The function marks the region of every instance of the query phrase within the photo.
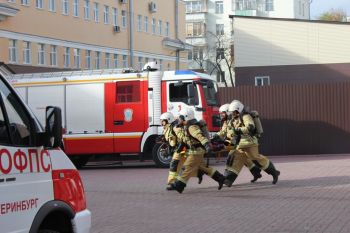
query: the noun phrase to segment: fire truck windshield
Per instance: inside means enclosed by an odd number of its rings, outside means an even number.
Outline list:
[[[214,83],[213,81],[209,80],[201,80],[198,84],[202,86],[206,102],[208,106],[218,106],[217,93],[217,87]]]

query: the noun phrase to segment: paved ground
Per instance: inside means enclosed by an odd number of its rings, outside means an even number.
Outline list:
[[[247,233],[260,232],[325,232],[334,233],[341,232],[346,233],[350,232],[350,155],[330,155],[326,156],[305,156],[271,157],[277,167],[281,172],[280,180],[277,185],[272,185],[270,176],[264,173],[262,178],[257,184],[250,184],[250,174],[244,169],[233,187],[218,191],[216,182],[206,177],[201,185],[197,185],[197,179],[193,178],[189,183],[183,194],[165,191],[165,184],[168,170],[154,168],[150,166],[121,168],[117,166],[89,168],[81,170],[87,196],[88,207],[93,213],[92,228],[92,233],[104,233],[123,232],[134,233],[139,232],[154,233],[161,232],[178,233],[213,232],[224,233],[243,232]],[[224,167],[222,162],[215,166],[222,172]]]

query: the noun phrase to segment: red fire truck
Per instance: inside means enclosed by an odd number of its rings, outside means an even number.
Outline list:
[[[156,144],[155,140],[162,131],[159,118],[161,113],[169,111],[176,115],[181,108],[190,106],[194,109],[196,118],[206,120],[209,131],[218,131],[220,124],[217,97],[217,83],[208,75],[188,70],[168,71],[157,71],[154,63],[145,65],[148,69],[141,72],[133,72],[122,70],[102,70],[49,73],[17,74],[7,78],[43,123],[45,119],[45,106],[59,106],[62,110],[64,134],[62,146],[65,152],[78,167],[86,164],[91,155],[117,155],[138,154],[142,160],[150,156],[159,167],[168,166],[171,158],[164,149],[165,145]]]

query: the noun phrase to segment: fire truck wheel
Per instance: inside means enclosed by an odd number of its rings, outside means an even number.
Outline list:
[[[152,151],[153,160],[155,163],[157,167],[164,168],[169,168],[170,162],[172,158],[173,157],[169,154],[168,153],[168,148],[167,150],[168,144],[166,143],[156,143]]]
[[[38,233],[59,233],[59,232],[51,230],[42,230],[38,231]]]
[[[73,163],[76,167],[78,169],[79,169],[86,165],[89,160],[90,157],[87,155],[80,155],[78,156],[70,156],[70,158]]]

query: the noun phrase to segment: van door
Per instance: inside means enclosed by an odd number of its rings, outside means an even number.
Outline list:
[[[26,108],[11,88],[2,80],[0,80],[0,202],[1,206],[0,215],[0,220],[1,232],[29,232],[31,225],[36,214],[42,205],[48,201],[53,199],[53,188],[51,170],[50,156],[49,152],[42,147],[34,147],[36,127]]]
[[[124,81],[118,81],[112,84],[108,84],[108,92],[114,93],[108,97],[108,102],[114,107],[111,109],[109,105],[105,108],[113,111],[110,114],[113,116],[109,119],[105,119],[108,121],[108,125],[112,125],[114,136],[114,153],[139,153],[142,135],[147,130],[148,124],[148,86],[146,80],[128,80]]]

